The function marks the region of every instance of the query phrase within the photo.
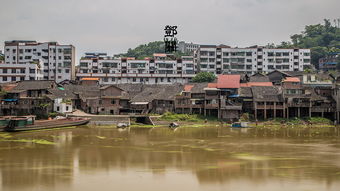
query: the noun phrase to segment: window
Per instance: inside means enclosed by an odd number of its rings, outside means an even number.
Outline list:
[[[118,63],[104,62],[102,63],[103,67],[117,68],[118,67]]]
[[[16,81],[16,77],[14,76],[11,77],[12,81]]]
[[[246,52],[246,56],[252,56],[252,52]]]
[[[33,74],[35,73],[35,69],[30,69],[30,73]]]
[[[69,106],[66,106],[66,111],[70,110],[69,109]]]
[[[223,63],[229,63],[229,58],[223,58]]]
[[[20,69],[20,73],[25,73],[25,69]]]
[[[58,69],[58,73],[61,73],[61,69]]]
[[[24,77],[20,77],[20,81],[24,81]]]
[[[114,99],[112,101],[111,99],[111,104],[114,105],[116,104],[114,103],[116,103]]]
[[[215,58],[209,58],[209,62],[215,62]]]
[[[71,62],[64,62],[64,67],[71,67]]]
[[[69,69],[65,69],[65,73],[69,73]]]
[[[229,52],[223,52],[223,56],[229,56]]]
[[[132,63],[130,64],[131,68],[139,68],[143,67],[144,68],[146,64],[144,63]]]
[[[7,73],[7,69],[5,67],[3,70],[3,73]]]
[[[3,81],[7,81],[7,77],[5,75],[3,78]]]
[[[58,112],[60,109],[60,107],[58,105],[56,109]]]
[[[80,67],[88,67],[88,63],[84,62],[80,62]],[[103,66],[104,66],[104,65],[103,64]]]
[[[14,74],[16,73],[16,69],[11,69],[11,73],[15,73]]]

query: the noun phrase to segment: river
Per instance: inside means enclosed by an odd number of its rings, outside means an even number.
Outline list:
[[[314,129],[283,129],[274,131],[266,129],[233,129],[225,127],[197,127],[179,128],[175,131],[165,128],[136,128],[121,131],[114,128],[96,128],[80,127],[76,128],[12,133],[0,133],[0,190],[21,191],[48,191],[52,190],[75,191],[131,190],[146,191],[212,190],[291,191],[336,191],[340,190],[340,136],[339,129],[334,128]]]

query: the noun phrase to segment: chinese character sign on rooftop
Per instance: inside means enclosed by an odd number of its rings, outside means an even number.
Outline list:
[[[165,48],[165,53],[171,53],[176,51],[177,47],[177,38],[174,36],[177,35],[177,26],[174,26],[166,25],[164,30],[165,32],[164,38]]]

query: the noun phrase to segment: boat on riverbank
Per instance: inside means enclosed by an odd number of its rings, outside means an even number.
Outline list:
[[[20,131],[37,130],[45,129],[58,128],[74,126],[84,125],[90,122],[90,118],[70,117],[57,119],[49,120],[35,120],[35,116],[23,116],[21,117],[12,117],[9,121],[8,125],[4,127],[4,130],[10,132]]]
[[[236,122],[232,123],[231,127],[236,128],[245,128],[249,127],[248,124],[248,122]]]

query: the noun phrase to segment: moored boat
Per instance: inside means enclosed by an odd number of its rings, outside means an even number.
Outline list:
[[[71,117],[49,120],[35,120],[35,116],[23,116],[21,117],[12,117],[6,127],[4,127],[4,130],[9,132],[20,131],[37,130],[46,129],[57,128],[75,126],[83,125],[87,124],[90,120],[89,118]]]
[[[248,122],[235,122],[233,123],[232,123],[231,127],[236,128],[247,128],[248,126]]]
[[[10,121],[10,119],[14,116],[1,116],[0,119],[0,131],[3,131],[5,127],[7,127]]]

